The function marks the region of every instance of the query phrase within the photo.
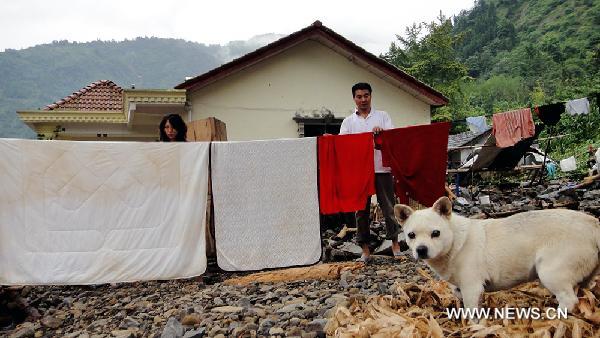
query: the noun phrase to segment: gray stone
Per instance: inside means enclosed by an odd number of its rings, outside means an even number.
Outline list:
[[[226,306],[221,306],[223,307],[218,307],[211,309],[211,312],[224,313],[232,313],[244,311],[242,307]]]
[[[12,338],[33,338],[35,335],[34,323],[26,322],[22,324],[21,324],[19,328],[14,332],[10,335],[7,337]]]
[[[305,328],[306,331],[317,332],[323,332],[324,328],[326,325],[328,321],[327,319],[314,319],[313,321],[309,322]]]
[[[140,324],[137,320],[133,318],[128,316],[123,319],[119,325],[119,328],[127,329],[128,328],[135,327],[139,327],[140,325]]]
[[[261,335],[267,335],[269,334],[269,330],[275,325],[275,322],[273,320],[269,319],[264,319],[266,320],[261,321],[259,325],[258,334]]]
[[[183,336],[183,338],[200,338],[204,336],[206,330],[204,327],[198,329],[187,331]]]
[[[52,316],[45,316],[41,321],[42,325],[49,328],[56,329],[60,327],[62,325],[63,321],[60,319],[56,318]]]
[[[180,322],[176,319],[176,318],[172,317],[167,321],[167,323],[160,337],[163,338],[179,338],[183,336],[184,332],[184,328]]]
[[[281,308],[276,311],[278,313],[289,313],[303,310],[306,306],[304,303],[300,303],[296,304],[290,304],[285,306]]]
[[[283,335],[285,331],[282,328],[278,327],[273,327],[268,331],[269,335]]]

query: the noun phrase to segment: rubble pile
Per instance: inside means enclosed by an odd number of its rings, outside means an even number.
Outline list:
[[[600,218],[600,180],[597,176],[585,178],[583,182],[574,182],[567,180],[552,180],[539,184],[532,185],[528,182],[474,185],[463,187],[451,187],[453,202],[453,211],[467,217],[483,219],[505,217],[521,212],[536,210],[558,208],[565,208],[583,211]],[[322,243],[323,251],[322,260],[326,262],[345,261],[361,256],[361,248],[355,243],[356,228],[346,215],[338,220],[329,223],[323,228]],[[371,219],[374,219],[371,226],[371,240],[369,244],[371,251],[381,255],[392,255],[389,241],[385,241],[385,221],[379,208],[373,207],[371,213]]]
[[[454,211],[468,217],[483,218],[491,218],[504,217],[515,213],[533,210],[564,208],[583,211],[600,217],[600,181],[596,179],[592,181],[577,183],[565,180],[552,180],[545,183],[531,186],[526,182],[522,183],[502,184],[494,186],[478,186],[460,187],[458,196],[453,204]]]
[[[165,338],[220,337],[289,337],[312,338],[325,336],[325,328],[337,305],[345,305],[377,295],[392,295],[392,287],[398,280],[419,284],[425,280],[416,270],[424,265],[409,259],[399,260],[383,257],[376,257],[373,264],[345,263],[336,265],[322,264],[316,265],[334,278],[311,278],[323,276],[321,272],[298,280],[298,268],[275,271],[275,277],[267,281],[265,272],[258,273],[255,281],[246,273],[210,273],[197,278],[177,280],[111,284],[92,286],[35,286],[11,287],[12,292],[25,306],[22,310],[28,313],[22,322],[4,322],[4,328],[0,327],[0,336],[13,338],[40,337],[96,338],[105,337],[161,337]],[[281,277],[290,272],[294,277],[287,280]]]

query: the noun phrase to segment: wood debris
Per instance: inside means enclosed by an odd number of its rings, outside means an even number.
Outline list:
[[[280,270],[262,272],[236,278],[229,279],[224,281],[224,285],[246,285],[255,282],[268,283],[286,282],[304,280],[315,280],[338,279],[343,271],[353,271],[364,267],[364,264],[356,262],[347,262],[345,263],[318,264],[313,266],[305,267],[292,268]]]
[[[328,336],[344,338],[357,337],[539,337],[600,337],[600,277],[597,276],[594,284],[591,289],[578,288],[579,303],[573,314],[569,314],[566,319],[559,319],[503,318],[493,317],[475,324],[465,319],[448,319],[447,309],[460,307],[461,303],[454,295],[447,282],[435,280],[423,271],[419,272],[427,276],[427,283],[421,284],[400,282],[394,285],[395,291],[394,295],[374,296],[365,300],[357,298],[346,307],[338,306],[325,329]],[[543,317],[547,308],[557,308],[557,303],[551,293],[537,282],[533,282],[505,291],[484,293],[481,308],[499,309],[506,308],[536,308],[540,310]]]

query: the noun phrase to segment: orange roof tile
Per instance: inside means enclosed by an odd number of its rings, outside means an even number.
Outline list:
[[[92,83],[78,91],[52,104],[46,106],[43,110],[50,111],[110,111],[123,111],[123,89],[110,80],[101,80]]]

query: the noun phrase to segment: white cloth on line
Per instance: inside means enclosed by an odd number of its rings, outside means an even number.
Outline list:
[[[303,138],[240,142],[212,142],[211,164],[216,248],[218,266],[227,271],[244,271],[312,264],[317,262],[321,256],[317,178],[316,138]]]
[[[78,142],[74,141],[45,141],[0,139],[0,188],[0,284],[92,284],[192,277],[202,274],[206,270],[205,225],[207,192],[209,143]]]
[[[565,172],[572,171],[576,169],[576,160],[574,156],[571,156],[571,157],[564,159],[560,161],[560,167],[563,172]]]
[[[575,115],[588,114],[590,109],[590,107],[589,102],[587,98],[582,98],[578,99],[572,100],[566,102],[565,110],[571,115]]]
[[[477,133],[481,133],[488,130],[489,128],[486,121],[486,117],[484,116],[477,116],[475,117],[468,117],[467,116],[466,121],[471,132]]]

